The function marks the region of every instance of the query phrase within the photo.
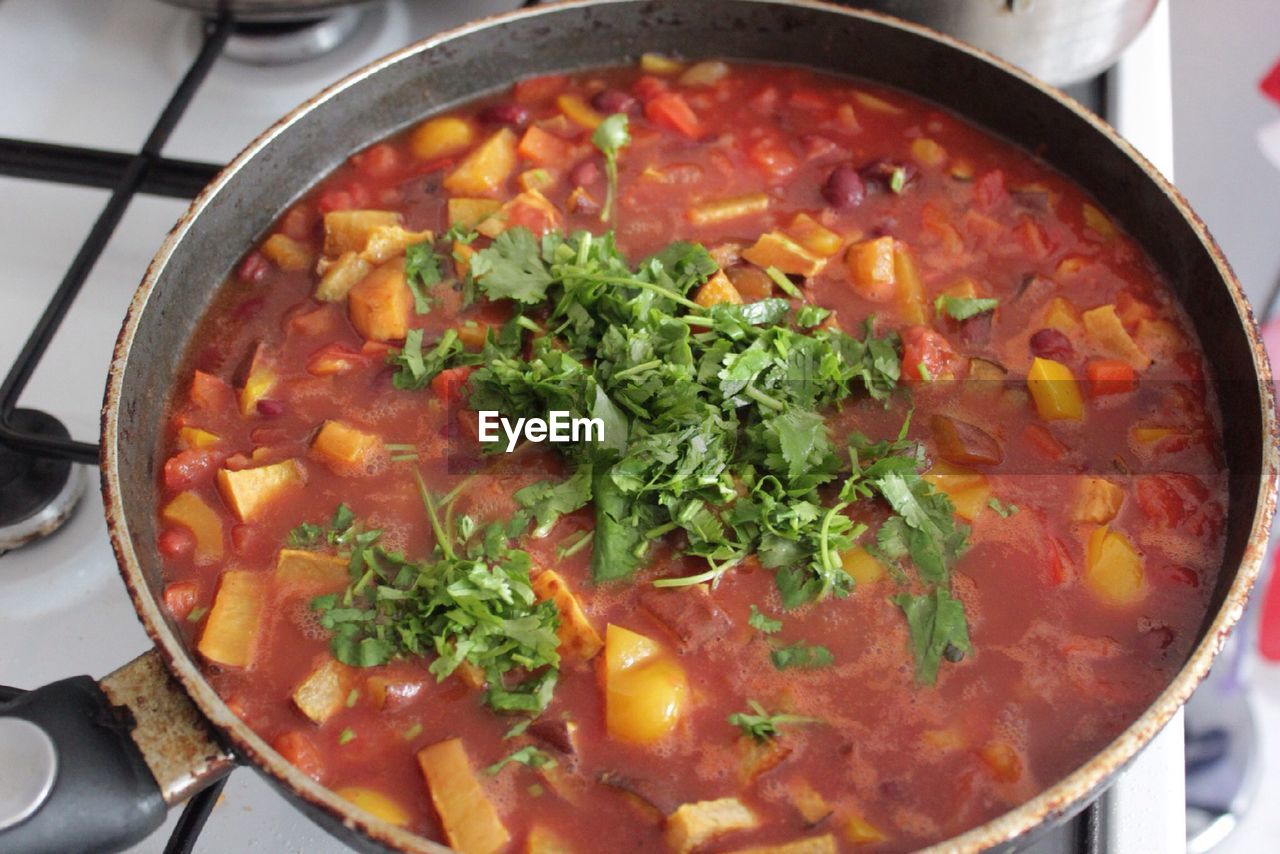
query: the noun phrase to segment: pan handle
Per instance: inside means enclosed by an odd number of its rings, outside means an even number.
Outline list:
[[[86,676],[73,677],[27,692],[0,707],[0,850],[20,852],[118,851],[146,837],[161,824],[168,808],[230,772],[235,763],[233,755],[221,744],[211,727],[163,665],[153,649],[98,682]]]

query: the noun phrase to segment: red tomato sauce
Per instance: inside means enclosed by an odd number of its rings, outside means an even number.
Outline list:
[[[879,87],[792,68],[739,65],[690,77],[625,68],[520,82],[512,92],[449,113],[461,120],[443,145],[419,126],[355,155],[295,204],[225,284],[195,335],[167,418],[159,534],[174,619],[198,649],[225,572],[250,574],[263,605],[239,666],[208,659],[206,676],[232,709],[308,774],[366,806],[354,786],[382,795],[392,806],[372,810],[435,839],[451,841],[414,755],[424,747],[457,737],[514,850],[524,851],[536,826],[576,850],[662,850],[673,812],[683,804],[735,797],[756,816],[756,826],[711,837],[700,850],[728,851],[817,837],[814,850],[902,850],[945,839],[997,816],[1056,782],[1117,736],[1171,680],[1191,648],[1221,561],[1226,494],[1217,411],[1196,336],[1152,262],[1081,190],[1032,156],[927,103]],[[943,666],[936,685],[917,684],[895,580],[880,567],[850,595],[784,611],[771,572],[750,561],[726,574],[693,613],[671,605],[700,593],[654,590],[651,579],[706,569],[668,542],[632,581],[593,585],[587,548],[563,559],[556,548],[593,524],[586,509],[562,518],[548,537],[519,544],[569,583],[599,634],[613,624],[656,640],[686,672],[692,698],[673,733],[643,747],[613,738],[606,725],[601,660],[564,666],[545,720],[571,720],[578,728],[572,753],[524,736],[503,740],[513,720],[493,713],[461,678],[429,675],[430,656],[346,671],[342,704],[320,724],[302,713],[292,694],[332,654],[309,600],[324,587],[276,579],[278,556],[296,525],[325,522],[341,502],[408,556],[425,556],[434,544],[410,465],[440,494],[456,487],[476,460],[497,470],[464,486],[456,509],[482,520],[510,518],[516,489],[564,471],[550,445],[481,456],[469,431],[464,368],[417,392],[394,389],[385,354],[401,342],[362,336],[344,302],[315,299],[329,211],[391,210],[406,231],[447,231],[449,197],[507,199],[538,185],[565,229],[603,230],[604,164],[568,94],[595,115],[629,112],[631,141],[619,157],[618,246],[635,261],[679,238],[709,246],[744,300],[783,294],[741,255],[761,234],[780,229],[827,260],[819,274],[794,280],[851,335],[870,317],[902,335],[903,387],[887,406],[859,396],[828,417],[833,436],[895,437],[906,413],[963,519],[972,525],[971,546],[954,566],[954,593],[965,605],[974,654]],[[510,314],[503,304],[465,304],[448,268],[428,313],[408,317],[429,344],[451,327],[499,324]],[[449,192],[449,177],[478,146],[508,126],[520,141],[516,159],[487,194]],[[299,480],[242,520],[217,476],[292,460]],[[1137,587],[1112,594],[1090,575],[1090,539],[1116,532],[1141,559]],[[1084,407],[1080,418],[1047,419],[1026,381],[1037,356],[1067,369]],[[977,426],[1002,452],[998,464],[948,463],[937,415]],[[789,727],[760,747],[726,719],[752,701],[821,722]],[[345,467],[313,447],[320,426],[331,419],[378,438],[380,447]],[[881,237],[915,264],[916,290],[900,267],[891,285],[862,276],[858,253]],[[769,651],[795,641],[825,645],[835,661],[829,668],[775,670]],[[530,742],[557,758],[555,769],[482,769]],[[1148,363],[1095,330],[1083,315],[1106,305]],[[943,296],[998,299],[998,308],[958,322],[934,305]],[[700,205],[755,196],[768,200],[758,210],[705,222]],[[1119,503],[1084,506],[1093,477],[1111,485]],[[751,605],[784,623],[771,637],[747,625]],[[513,211],[511,223],[544,228],[536,213]],[[205,511],[172,510],[177,496],[192,496]],[[379,705],[373,677],[398,685]],[[253,394],[255,357],[271,377]],[[855,514],[872,523],[885,515],[870,502]],[[411,449],[411,463],[385,445]]]

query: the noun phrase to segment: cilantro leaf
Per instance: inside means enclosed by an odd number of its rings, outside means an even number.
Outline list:
[[[907,618],[916,665],[916,679],[923,684],[934,684],[942,658],[959,661],[960,653],[972,653],[962,604],[939,586],[931,594],[915,595],[901,592],[891,600],[903,610]]]
[[[429,240],[408,246],[405,251],[405,279],[414,297],[414,311],[418,314],[426,314],[430,309],[432,301],[424,289],[441,281],[439,258]]]
[[[782,621],[770,618],[766,615],[758,610],[754,604],[750,606],[750,615],[748,619],[748,624],[754,628],[765,634],[773,634],[782,629]]]
[[[781,726],[821,723],[820,719],[790,714],[769,714],[760,703],[754,700],[747,700],[752,712],[742,712],[731,714],[728,718],[728,723],[741,729],[744,736],[750,737],[759,742],[764,742],[779,735]]]
[[[496,238],[490,246],[475,253],[470,260],[470,273],[482,291],[491,299],[512,299],[528,304],[537,304],[545,298],[547,288],[552,282],[552,276],[545,263],[537,240],[528,228],[516,227],[505,231]]]
[[[615,113],[602,120],[591,136],[592,143],[604,154],[607,183],[606,198],[600,214],[601,223],[612,221],[615,197],[617,192],[618,176],[617,160],[620,150],[631,142],[628,126],[628,116],[624,113]]]
[[[940,314],[944,314],[957,321],[962,321],[977,315],[994,310],[998,305],[998,300],[993,298],[980,298],[960,297],[949,295],[940,295],[935,301],[935,310]]]
[[[556,522],[562,515],[582,508],[591,501],[592,464],[588,462],[579,466],[571,477],[559,483],[541,481],[518,490],[513,497],[519,505],[534,512],[536,523],[532,536],[539,538],[547,536]]]
[[[555,759],[547,753],[533,745],[527,745],[520,748],[493,764],[485,768],[486,773],[490,775],[496,775],[505,767],[512,763],[522,764],[533,769],[557,765]]]
[[[777,648],[771,652],[771,660],[776,669],[783,670],[791,668],[810,669],[824,668],[834,664],[834,656],[825,646],[804,644],[804,642],[797,642],[790,645]]]

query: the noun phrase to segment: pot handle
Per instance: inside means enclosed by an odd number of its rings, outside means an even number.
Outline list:
[[[164,666],[153,649],[98,682],[86,676],[73,677],[27,692],[0,707],[0,850],[20,852],[118,851],[146,837],[162,823],[168,808],[230,772],[235,758],[218,740],[212,728]]]

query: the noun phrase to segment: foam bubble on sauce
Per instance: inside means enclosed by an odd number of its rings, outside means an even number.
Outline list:
[[[304,637],[310,640],[323,640],[328,638],[330,633],[321,626],[320,619],[321,615],[317,612],[310,609],[309,600],[304,599],[292,603],[289,612],[290,621],[298,627]]]

